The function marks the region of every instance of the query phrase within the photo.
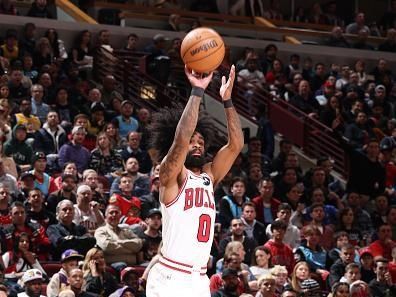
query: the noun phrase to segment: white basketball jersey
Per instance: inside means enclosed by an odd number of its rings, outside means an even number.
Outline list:
[[[182,187],[173,201],[166,205],[161,203],[162,213],[163,235],[163,245],[161,252],[164,257],[175,262],[187,264],[196,267],[206,267],[210,254],[214,233],[214,228],[216,211],[215,206],[212,181],[209,176],[205,173],[197,175],[188,170],[187,175]]]

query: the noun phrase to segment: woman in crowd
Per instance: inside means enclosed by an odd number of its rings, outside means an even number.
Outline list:
[[[272,63],[271,70],[269,70],[266,74],[265,78],[267,83],[271,85],[276,84],[274,85],[279,85],[283,86],[287,81],[287,79],[282,61],[279,59],[275,59]]]
[[[85,282],[84,288],[87,292],[97,294],[101,296],[108,296],[115,291],[118,287],[117,281],[112,274],[106,271],[106,264],[103,251],[99,247],[94,247],[87,252],[83,266],[83,270]]]
[[[8,283],[16,285],[18,281],[23,275],[25,271],[34,268],[39,270],[45,275],[47,274],[42,267],[37,259],[37,255],[31,251],[31,242],[28,233],[22,233],[17,237],[15,238],[14,247],[13,251],[8,251],[3,254],[2,259],[4,264],[5,272],[5,277]]]
[[[55,109],[58,113],[59,115],[59,119],[60,123],[64,124],[65,123],[72,123],[74,118],[74,116],[78,114],[78,111],[70,104],[69,99],[69,94],[67,89],[63,87],[60,87],[56,90],[55,95]]]
[[[328,296],[329,297],[349,297],[351,296],[349,290],[350,292],[349,284],[344,282],[340,282],[333,285],[331,292]]]
[[[84,74],[81,72],[90,71],[93,66],[93,59],[91,51],[91,32],[87,30],[83,30],[85,31],[80,32],[79,36],[78,36],[74,45],[71,52],[71,59],[74,64],[78,67],[80,74]],[[83,75],[84,78],[87,75]]]
[[[305,262],[298,262],[295,266],[293,270],[291,283],[294,290],[302,294],[303,293],[308,295],[306,296],[312,296],[319,297],[320,295],[320,287],[318,282],[310,277],[310,270],[308,264]]]
[[[119,134],[119,131],[117,122],[108,122],[104,127],[104,131],[108,137],[110,141],[111,145],[111,147],[115,149],[119,149],[121,146],[121,138]]]
[[[100,132],[97,138],[97,145],[95,149],[91,153],[91,157],[89,167],[90,168],[96,171],[99,175],[104,176],[109,179],[110,184],[112,183],[113,177],[117,175],[117,172],[121,172],[123,169],[123,164],[121,156],[117,151],[112,148],[111,143],[109,138],[105,132]]]
[[[271,272],[271,252],[267,247],[263,246],[258,246],[254,251],[250,268],[250,270],[254,276],[258,279],[262,276],[266,274]]]
[[[350,243],[356,246],[361,246],[363,238],[362,234],[360,230],[356,229],[354,222],[355,222],[355,216],[353,210],[349,207],[347,207],[339,211],[338,216],[338,221],[337,219],[338,225],[335,231],[344,231],[348,234]]]
[[[55,29],[51,28],[46,31],[44,37],[46,37],[49,41],[51,46],[54,59],[56,59],[57,62],[61,62],[67,59],[68,55],[63,41],[58,38],[58,33]]]
[[[232,182],[230,188],[231,195],[224,196],[220,201],[219,220],[221,224],[224,229],[228,228],[232,219],[236,218],[240,218],[242,213],[242,204],[250,200],[245,194],[246,192],[246,183],[244,179],[240,177],[235,177]]]
[[[339,97],[335,96],[331,96],[323,110],[320,113],[320,121],[327,126],[340,132],[343,132],[344,117],[342,111],[342,106],[341,106]]]
[[[4,142],[0,141],[0,158],[2,161],[4,167],[5,173],[11,174],[11,175],[17,179],[18,178],[18,174],[16,164],[13,158],[5,156],[3,152],[3,143]]]

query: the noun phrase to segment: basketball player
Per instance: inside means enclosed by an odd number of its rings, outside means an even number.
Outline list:
[[[204,116],[199,116],[199,109],[202,97],[206,88],[212,79],[213,73],[205,77],[196,77],[189,69],[185,68],[185,72],[192,86],[191,96],[181,116],[175,109],[167,108],[155,115],[151,129],[153,139],[152,144],[159,152],[160,156],[165,155],[160,166],[160,198],[163,220],[163,245],[160,252],[159,260],[149,272],[146,289],[147,297],[206,297],[210,297],[209,280],[206,274],[206,267],[209,259],[213,238],[216,212],[213,189],[226,174],[243,147],[243,134],[241,129],[239,117],[231,101],[231,96],[235,75],[235,66],[231,67],[228,80],[223,76],[220,92],[224,105],[228,128],[228,143],[218,151],[212,162],[205,164],[205,148],[210,140],[210,133],[214,128],[212,123]],[[172,144],[172,139],[166,145],[169,135],[175,135]],[[175,124],[178,119],[177,128],[172,130],[172,120]]]

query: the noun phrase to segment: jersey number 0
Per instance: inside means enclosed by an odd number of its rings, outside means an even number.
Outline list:
[[[199,242],[208,242],[210,237],[211,223],[211,217],[207,214],[202,214],[199,218],[199,225],[197,234],[197,238]]]

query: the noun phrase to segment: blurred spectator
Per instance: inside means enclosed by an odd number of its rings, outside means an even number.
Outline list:
[[[9,205],[11,201],[11,197],[9,191],[9,190],[5,185],[1,183],[0,186],[0,226],[3,228],[12,223],[12,218],[11,213],[9,207]]]
[[[166,30],[171,31],[177,31],[175,32],[181,31],[180,25],[181,23],[181,16],[178,14],[171,14],[169,17],[167,27],[166,25]]]
[[[41,18],[45,18],[54,19],[56,18],[49,9],[47,4],[47,0],[35,0],[32,4],[27,14],[27,16]]]
[[[56,214],[59,224],[48,226],[47,232],[53,249],[51,252],[53,260],[58,260],[62,252],[68,249],[73,248],[83,255],[96,244],[96,239],[89,234],[83,225],[77,225],[73,223],[74,215],[74,209],[73,202],[67,200],[63,200],[56,206]]]
[[[312,92],[315,92],[320,89],[323,84],[325,83],[327,76],[325,69],[325,65],[323,63],[319,62],[315,64],[315,69],[313,77],[309,80],[309,83],[311,87]]]
[[[293,289],[298,292],[306,294],[309,296],[320,296],[320,287],[319,283],[315,280],[311,278],[311,273],[309,267],[307,263],[302,261],[297,263],[294,267],[293,272],[291,276],[292,281],[291,282]]]
[[[119,207],[115,205],[110,205],[106,208],[105,217],[106,224],[96,229],[95,236],[98,246],[102,249],[108,264],[118,271],[120,271],[126,267],[137,264],[139,260],[139,256],[138,255],[143,245],[143,241],[129,229],[124,227],[122,228],[118,226],[121,216],[121,212]]]
[[[211,0],[195,0],[191,2],[190,10],[195,11],[203,12],[218,13],[216,2]]]
[[[74,296],[79,297],[93,297],[97,296],[96,294],[85,292],[87,291],[83,288],[84,284],[84,275],[82,270],[78,268],[73,268],[70,272],[68,277],[68,281],[71,293],[74,293]],[[61,297],[62,291],[59,295],[59,297]]]
[[[369,32],[365,29],[363,28],[358,31],[357,41],[351,46],[356,49],[370,50],[374,50],[374,47],[371,45],[366,42],[368,42]]]
[[[62,62],[68,58],[68,54],[65,47],[63,40],[59,39],[58,34],[58,32],[54,29],[48,29],[45,33],[44,37],[46,37],[49,41],[51,47],[53,58],[57,63],[61,63]]]
[[[369,288],[374,296],[382,297],[391,296],[396,294],[396,284],[393,284],[389,270],[389,259],[380,258],[375,261],[375,267],[376,279],[371,281],[369,284]]]
[[[284,167],[284,163],[288,154],[291,152],[292,148],[292,144],[289,140],[285,139],[281,139],[279,143],[279,152],[277,156],[275,158],[272,163],[273,170],[275,171],[275,170],[279,172],[283,171]]]
[[[223,272],[221,276],[223,285],[220,289],[210,295],[213,297],[222,297],[237,296],[239,295],[237,290],[238,288],[239,280],[239,276],[237,270],[226,268]]]
[[[91,49],[91,32],[87,30],[83,30],[85,31],[81,31],[76,39],[74,44],[72,48],[71,55],[72,62],[77,65],[80,73],[85,70],[89,70],[92,69],[93,63],[93,59]]]
[[[140,172],[143,173],[149,173],[151,169],[152,165],[151,157],[150,156],[147,151],[144,150],[140,148],[141,134],[137,132],[133,131],[129,132],[127,136],[128,146],[121,152],[121,156],[124,161],[125,161],[130,158],[133,157],[137,159],[139,163]]]
[[[107,49],[105,50],[110,51],[112,52],[113,50],[112,46],[110,44],[110,31],[106,29],[103,29],[98,32],[97,41],[94,51],[96,51],[96,52],[102,48]]]
[[[4,230],[6,241],[6,245],[8,250],[12,250],[12,248],[15,243],[15,238],[19,236],[22,233],[27,233],[31,242],[31,251],[35,253],[39,260],[47,260],[50,242],[45,233],[45,229],[37,223],[31,223],[26,221],[26,211],[23,204],[19,201],[15,201],[11,206],[12,225],[7,226]]]
[[[83,127],[79,126],[75,126],[71,132],[72,138],[70,142],[65,144],[60,148],[59,153],[59,165],[63,167],[65,163],[70,161],[74,162],[77,166],[78,172],[81,172],[87,168],[89,163],[90,153],[86,148],[82,146],[86,135],[86,131]]]
[[[317,116],[320,109],[320,106],[317,100],[313,97],[309,83],[305,80],[302,80],[299,85],[298,94],[291,98],[290,103],[306,114],[311,117]]]
[[[31,87],[31,92],[32,96],[31,101],[32,99],[32,110],[31,114],[36,116],[40,119],[41,123],[44,123],[50,110],[49,106],[45,103],[43,101],[44,91],[42,86],[38,84],[36,84]]]
[[[354,227],[360,231],[366,244],[369,242],[373,232],[373,226],[370,217],[369,213],[363,208],[365,199],[361,197],[363,196],[355,192],[348,193],[345,201],[347,207],[351,208],[353,212],[354,223]]]
[[[24,77],[22,70],[19,68],[11,68],[10,77],[8,83],[9,91],[9,95],[8,99],[12,100],[13,102],[17,104],[21,104],[22,99],[27,99],[29,96],[29,88],[23,85],[22,81]]]
[[[51,46],[49,40],[45,37],[41,37],[36,43],[36,47],[33,56],[34,65],[39,69],[40,69],[45,65],[50,65],[53,61],[53,55]]]
[[[6,174],[4,160],[0,159],[0,183],[7,188],[7,189],[12,196],[16,196],[18,193],[17,181],[16,181],[15,177],[7,173]]]
[[[18,296],[27,297],[44,297],[44,296],[40,294],[42,292],[44,279],[46,277],[44,273],[41,271],[37,269],[29,269],[23,274],[22,278],[22,282],[24,287],[24,291],[23,292],[18,294]]]
[[[137,49],[137,44],[139,40],[139,37],[134,33],[132,33],[128,35],[126,45],[122,48],[125,50],[132,51],[136,51]]]
[[[388,260],[392,260],[392,249],[396,246],[396,242],[392,240],[392,229],[391,225],[387,223],[383,223],[378,227],[377,232],[378,239],[370,244],[369,248],[374,258],[374,260],[376,260],[380,258],[384,258]]]
[[[265,75],[268,70],[269,71],[273,61],[277,58],[278,50],[277,46],[274,44],[268,44],[264,49],[264,56],[260,64],[260,69]]]
[[[128,135],[132,132],[137,131],[138,127],[138,122],[132,115],[134,110],[134,106],[133,102],[128,100],[124,100],[121,104],[121,115],[117,116],[116,119],[118,121],[119,133],[122,138],[127,138]]]
[[[143,254],[143,260],[148,262],[152,260],[157,254],[159,250],[162,239],[162,235],[161,231],[162,225],[162,216],[161,211],[157,208],[152,208],[147,214],[145,221],[147,225],[147,229],[141,233],[137,235],[141,238],[143,242],[143,246],[142,250]]]
[[[122,98],[122,96],[117,90],[117,84],[116,80],[113,75],[108,75],[104,77],[102,84],[102,88],[100,89],[101,97],[101,102],[103,102],[106,106],[110,106],[111,100],[114,97]]]
[[[84,263],[83,267],[84,277],[85,283],[83,288],[88,292],[101,295],[108,296],[115,291],[118,287],[117,281],[112,274],[106,271],[106,264],[104,254],[100,248],[96,247],[89,250],[86,254]]]
[[[30,53],[28,54],[33,55],[35,49],[36,39],[35,34],[36,36],[36,27],[34,23],[26,23],[23,28],[22,36],[20,38],[18,42],[21,53],[22,56],[26,53]]]
[[[31,168],[31,161],[33,153],[31,146],[26,143],[27,134],[27,130],[25,126],[21,124],[16,124],[13,129],[13,133],[11,139],[4,144],[4,154],[8,157],[12,157],[17,165],[21,168],[22,171],[25,171]],[[26,100],[26,104],[30,106],[30,102]]]
[[[9,29],[6,31],[4,43],[0,48],[0,55],[5,58],[6,58],[9,63],[11,63],[19,57],[20,53],[20,52],[17,40],[17,34],[16,30],[12,29]]]
[[[374,76],[375,82],[377,84],[381,84],[385,86],[387,90],[390,90],[392,86],[393,80],[393,75],[392,71],[389,67],[388,63],[385,59],[381,58],[380,58],[376,66],[372,72],[370,74]]]
[[[374,137],[373,131],[367,122],[367,116],[365,112],[359,111],[357,115],[354,123],[349,124],[346,126],[344,136],[348,139],[349,145],[356,149],[361,149],[364,145],[368,143],[369,139]]]
[[[391,0],[390,2],[390,6],[387,12],[385,12],[380,21],[380,27],[383,32],[385,32],[390,29],[395,28],[396,28],[396,2],[395,0]]]
[[[62,188],[62,176],[64,174],[69,174],[75,177],[75,179],[76,183],[77,183],[80,177],[75,163],[73,162],[66,162],[62,168],[62,175],[59,176],[54,178],[55,177],[51,177],[50,185],[50,189],[49,192],[51,193]],[[55,210],[56,205],[55,203],[54,208]]]
[[[378,50],[381,51],[392,52],[396,52],[396,29],[392,28],[388,30],[387,29],[386,40],[378,46]],[[394,1],[395,2],[396,4],[396,1]]]
[[[49,225],[56,224],[57,222],[56,218],[55,218],[54,214],[47,210],[44,203],[44,199],[43,195],[39,189],[34,189],[29,191],[29,195],[27,201],[27,221],[33,223],[39,223],[46,230]]]
[[[337,10],[337,1],[330,1],[325,4],[325,15],[327,19],[328,24],[333,26],[337,26],[344,27],[344,20],[339,17],[339,14]]]
[[[36,116],[32,114],[32,103],[30,99],[25,98],[21,100],[20,108],[20,112],[19,113],[15,113],[11,120],[14,127],[17,126],[23,125],[26,127],[29,138],[33,137],[35,132],[36,132],[40,129],[41,125],[40,119]]]
[[[252,201],[255,205],[257,212],[257,220],[265,225],[265,226],[272,223],[275,220],[277,211],[280,204],[280,201],[273,197],[274,189],[274,184],[269,178],[265,178],[260,181],[259,188],[260,196],[252,198]]]
[[[265,231],[265,225],[262,223],[256,220],[256,208],[254,203],[250,202],[247,202],[243,204],[242,209],[241,221],[242,221],[245,227],[245,232],[248,237],[253,238],[256,240],[258,245],[262,245],[268,240]]]
[[[316,24],[327,24],[328,22],[327,18],[325,14],[323,14],[322,9],[320,3],[316,2],[312,5],[308,18],[308,22]]]
[[[308,22],[308,18],[305,12],[305,11],[304,7],[300,6],[296,7],[295,11],[291,18],[291,21],[304,23]]]
[[[0,14],[13,15],[19,15],[19,13],[12,0],[2,0],[0,6]]]
[[[330,268],[329,273],[330,271],[329,278],[329,284],[332,286],[340,280],[345,273],[345,269],[347,265],[354,262],[354,256],[355,252],[354,247],[352,244],[346,243],[348,244],[344,244],[341,248],[340,255],[340,259],[337,260]]]
[[[74,192],[76,188],[77,180],[76,176],[68,173],[63,173],[61,176],[61,188],[58,190],[51,193],[50,194],[47,199],[46,203],[48,210],[52,212],[52,213],[56,213],[56,207],[61,200],[66,200],[66,199],[71,201],[76,204],[76,196]]]
[[[349,48],[350,46],[348,42],[343,35],[342,28],[338,26],[334,26],[332,30],[329,39],[327,40],[326,45],[330,46],[339,47]]]
[[[280,1],[278,0],[270,0],[270,5],[269,9],[265,10],[263,14],[258,16],[262,16],[269,19],[282,20],[283,18],[283,14],[280,5]],[[260,1],[259,2],[260,4]]]
[[[90,124],[88,115],[81,113],[83,114],[78,114],[74,116],[74,127],[79,127],[84,129],[85,131],[85,136],[81,143],[83,147],[84,147],[90,151],[92,151],[96,146],[96,135],[93,134],[88,131],[90,127]],[[73,135],[73,131],[72,129],[72,133]],[[69,137],[70,139],[70,134]],[[72,135],[71,138],[73,137]]]
[[[362,12],[358,12],[355,16],[355,22],[354,22],[350,24],[346,27],[345,32],[349,34],[358,34],[358,33],[361,29],[365,29],[367,32],[371,32],[370,31],[369,27],[365,24],[365,14]]]

